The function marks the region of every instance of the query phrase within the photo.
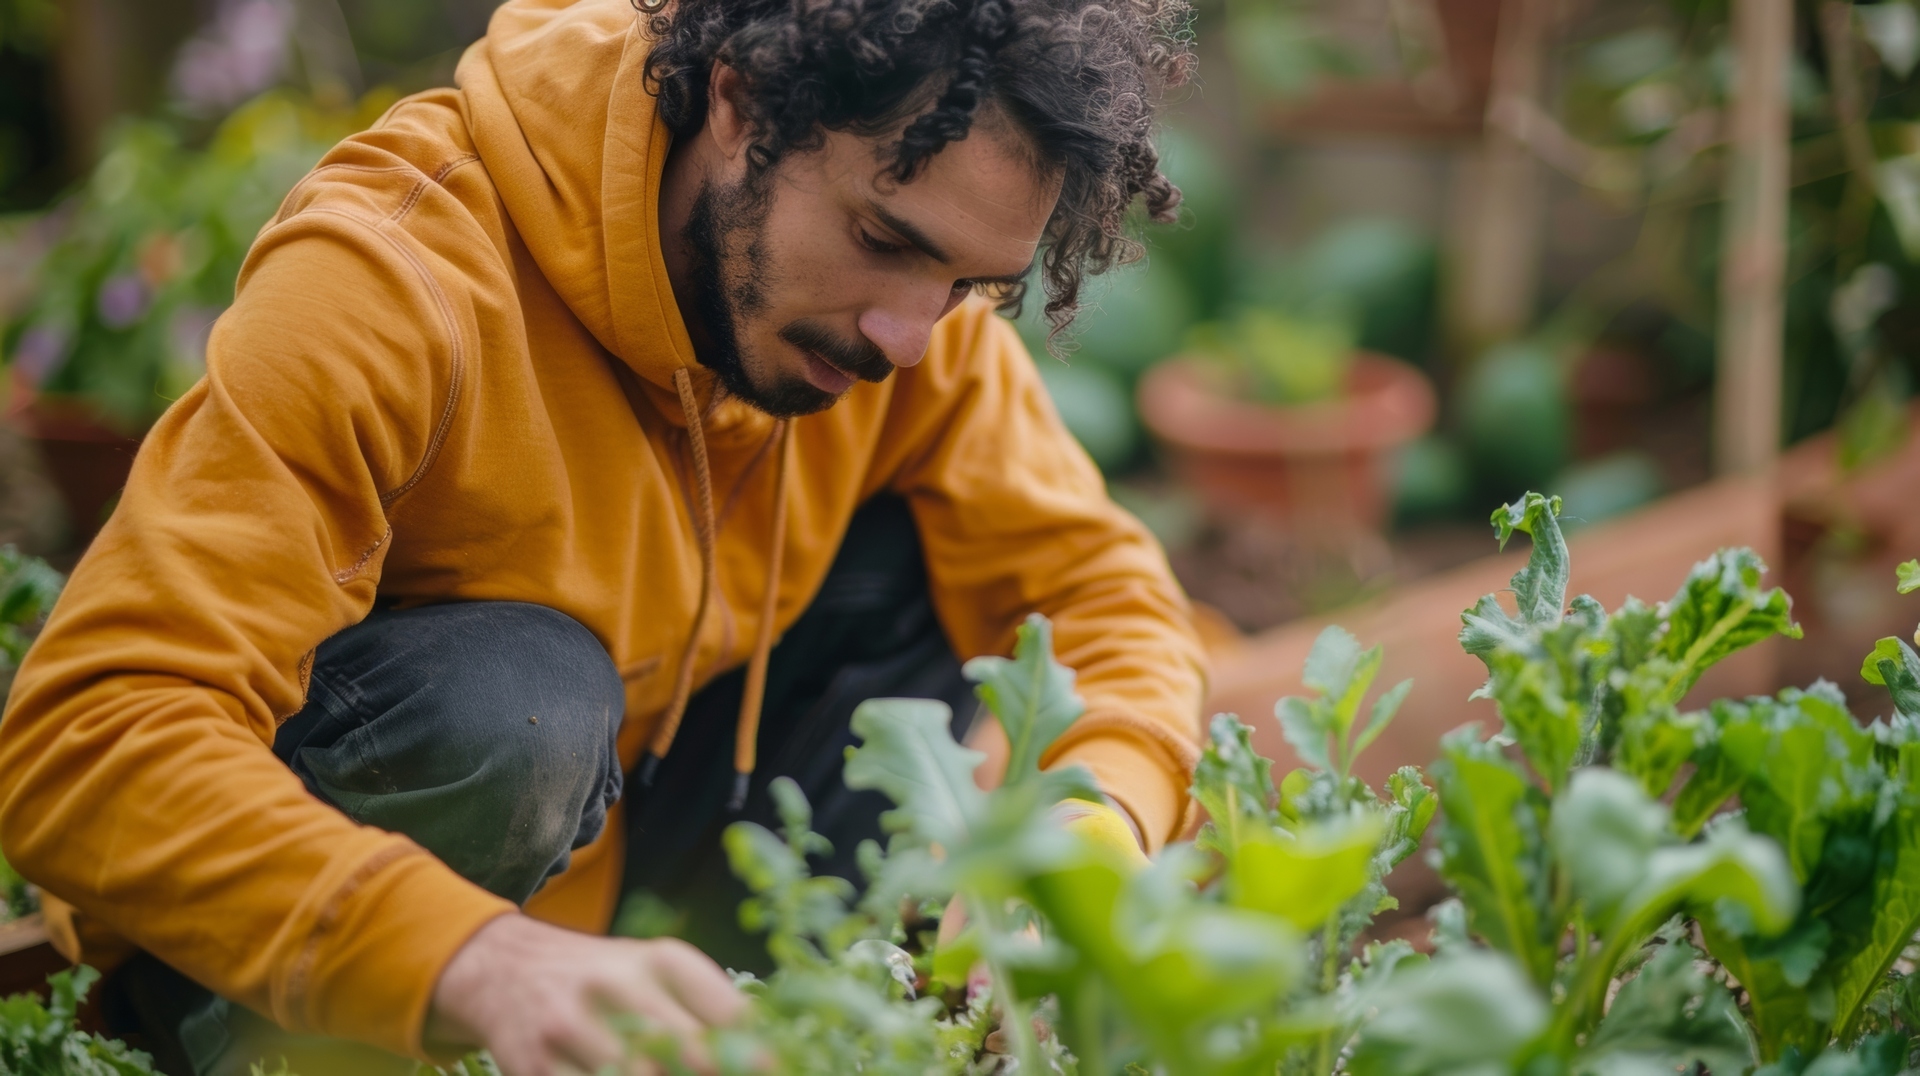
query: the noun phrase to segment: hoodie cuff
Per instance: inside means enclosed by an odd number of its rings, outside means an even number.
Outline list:
[[[1145,841],[1147,853],[1154,853],[1181,832],[1187,812],[1187,774],[1175,774],[1134,743],[1122,738],[1103,736],[1079,741],[1060,754],[1050,765],[1078,763],[1090,769],[1100,789],[1131,815]]]
[[[441,972],[458,950],[486,923],[517,910],[515,905],[466,881],[431,854],[409,844],[409,852],[383,866],[369,862],[358,885],[349,884],[315,925],[313,936],[281,995],[290,1011],[272,1014],[285,1026],[303,1026],[423,1060],[433,1060],[423,1041],[426,1018]]]

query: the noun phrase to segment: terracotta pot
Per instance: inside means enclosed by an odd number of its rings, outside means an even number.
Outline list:
[[[1437,412],[1434,391],[1424,375],[1404,363],[1372,353],[1359,353],[1349,375],[1347,395],[1334,401],[1296,406],[1272,406],[1229,397],[1216,390],[1198,359],[1174,358],[1152,368],[1141,378],[1137,404],[1146,425],[1169,453],[1175,471],[1219,511],[1263,514],[1298,531],[1308,527],[1321,534],[1381,529],[1391,509],[1390,452],[1430,430]]]
[[[102,423],[85,403],[75,399],[37,394],[15,376],[7,418],[35,445],[69,515],[74,545],[84,547],[104,524],[108,507],[126,484],[140,441]]]

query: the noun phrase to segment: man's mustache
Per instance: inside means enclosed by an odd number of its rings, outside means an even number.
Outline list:
[[[785,341],[801,349],[813,352],[830,365],[863,381],[880,383],[893,373],[894,367],[882,349],[863,337],[848,340],[814,322],[800,319],[783,327],[778,334]]]

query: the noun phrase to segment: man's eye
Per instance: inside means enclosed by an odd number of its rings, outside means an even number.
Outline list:
[[[970,291],[977,286],[977,282],[971,279],[961,279],[955,281],[951,289],[955,293]]]
[[[863,228],[858,230],[859,239],[863,246],[878,253],[889,254],[898,252],[905,248],[898,244],[890,244],[873,236]]]

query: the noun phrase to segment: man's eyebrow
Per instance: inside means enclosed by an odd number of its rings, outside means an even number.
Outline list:
[[[915,225],[893,214],[875,200],[868,199],[869,208],[882,224],[905,240],[914,247],[941,264],[949,264],[951,255]],[[1034,261],[1030,260],[1027,266],[1015,273],[1000,276],[971,278],[973,284],[1017,284],[1026,278],[1032,270]]]
[[[882,224],[897,234],[911,245],[939,263],[946,264],[951,261],[951,255],[917,226],[891,213],[877,201],[868,198],[869,208]]]

